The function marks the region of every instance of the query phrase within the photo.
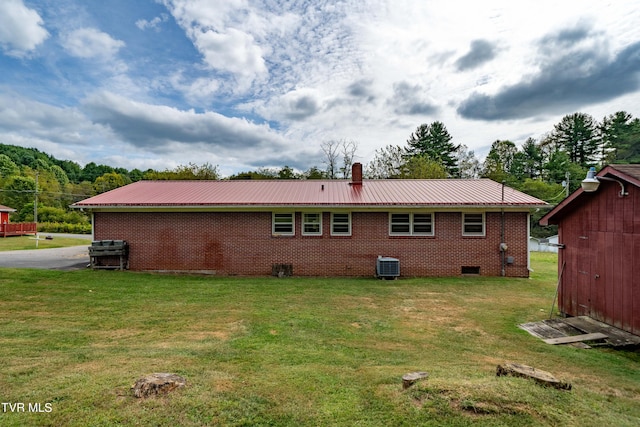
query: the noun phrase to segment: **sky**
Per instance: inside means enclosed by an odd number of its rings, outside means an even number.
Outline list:
[[[620,110],[640,117],[640,3],[636,0],[473,1],[455,0],[262,0],[0,0],[0,143],[39,149],[62,160],[72,160],[83,166],[90,162],[117,167],[164,170],[192,163],[217,165],[222,176],[262,168],[289,166],[303,172],[313,166],[324,168],[321,143],[331,141],[355,141],[358,146],[355,160],[366,164],[385,145],[404,145],[419,125],[440,121],[447,127],[454,144],[464,144],[482,160],[495,140],[509,139],[520,146],[529,136],[540,141],[565,115],[584,112],[599,120]]]

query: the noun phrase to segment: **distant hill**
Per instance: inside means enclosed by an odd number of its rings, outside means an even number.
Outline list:
[[[78,163],[68,160],[62,160],[58,159],[53,156],[34,148],[28,148],[0,143],[0,155],[4,154],[15,163],[18,167],[25,166],[34,169],[42,169],[47,170],[54,166],[60,167],[66,173],[69,182],[78,184],[84,181],[93,182],[99,177],[106,173],[115,172],[128,176],[132,175],[141,176],[142,172],[136,170],[137,173],[121,168],[117,168],[107,165],[98,165],[92,162],[82,167]]]

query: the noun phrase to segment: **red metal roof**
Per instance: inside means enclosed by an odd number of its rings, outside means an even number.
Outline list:
[[[422,206],[437,207],[456,206],[537,207],[547,203],[508,187],[504,187],[504,200],[502,200],[502,185],[489,179],[465,180],[444,179],[440,180],[365,180],[362,185],[354,185],[344,180],[293,180],[217,181],[141,181],[74,203],[74,208],[157,207],[255,207],[304,206],[368,207],[383,206]]]

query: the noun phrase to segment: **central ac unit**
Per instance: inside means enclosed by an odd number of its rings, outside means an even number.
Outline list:
[[[398,259],[389,257],[378,256],[376,264],[376,276],[380,278],[395,278],[400,276],[400,263]]]

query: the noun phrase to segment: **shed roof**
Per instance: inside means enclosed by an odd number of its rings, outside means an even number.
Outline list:
[[[408,206],[449,207],[454,206],[481,207],[485,206],[523,208],[546,206],[545,202],[508,187],[504,187],[504,200],[502,194],[502,184],[488,179],[460,180],[443,179],[439,180],[364,180],[362,185],[355,185],[345,180],[292,180],[238,181],[141,181],[74,203],[73,207],[94,209],[105,208],[162,207],[245,207],[314,206],[351,207]]]
[[[16,212],[16,209],[11,208],[3,205],[0,205],[0,212]]]
[[[610,165],[605,167],[595,175],[598,176],[605,176],[615,178],[640,188],[640,165],[636,164],[628,164],[626,165]],[[552,224],[558,224],[560,217],[574,209],[578,208],[581,204],[578,202],[585,193],[581,188],[579,188],[540,219],[540,224],[544,226]]]

